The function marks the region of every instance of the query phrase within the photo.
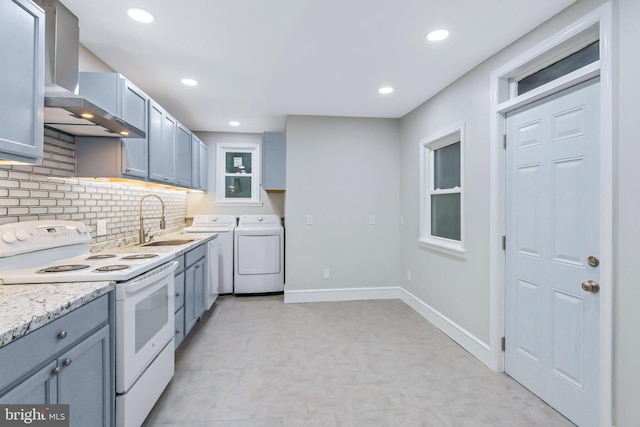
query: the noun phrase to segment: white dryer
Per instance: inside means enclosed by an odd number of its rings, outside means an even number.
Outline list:
[[[235,294],[252,294],[284,292],[284,230],[279,215],[244,215],[239,218],[239,222],[235,232],[234,282]]]
[[[237,219],[234,215],[195,215],[192,226],[183,229],[182,233],[217,233],[218,252],[219,290],[220,294],[230,294],[234,292],[233,275],[233,259],[234,253],[233,249],[234,243],[234,231],[236,227]]]

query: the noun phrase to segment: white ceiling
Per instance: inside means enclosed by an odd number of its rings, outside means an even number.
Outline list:
[[[400,118],[484,60],[577,0],[184,0],[61,0],[80,19],[80,42],[112,68],[126,76],[191,129],[199,131],[258,132],[284,129],[287,114]],[[152,24],[141,24],[129,19],[126,12],[131,7],[145,8],[157,18]],[[448,28],[451,37],[439,43],[425,41],[427,33],[438,28]],[[186,87],[179,82],[184,76],[198,80],[198,87]],[[391,95],[378,95],[377,88],[389,85],[396,89]],[[242,123],[237,129],[227,125],[231,119]]]

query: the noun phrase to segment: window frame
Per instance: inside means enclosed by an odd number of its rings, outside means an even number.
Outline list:
[[[215,186],[216,190],[216,200],[214,205],[219,206],[262,206],[260,199],[261,159],[261,147],[259,143],[219,142],[216,145],[216,182]],[[226,198],[225,193],[226,177],[233,174],[227,174],[226,169],[226,155],[230,152],[251,153],[251,173],[243,176],[251,176],[251,198]]]
[[[466,258],[465,235],[465,153],[466,149],[465,136],[465,123],[461,122],[447,129],[420,141],[420,235],[418,241],[420,246],[462,258]],[[431,196],[440,194],[460,194],[460,241],[432,235],[431,224],[431,215],[432,211]],[[434,190],[434,154],[436,150],[460,142],[460,185],[458,189]]]

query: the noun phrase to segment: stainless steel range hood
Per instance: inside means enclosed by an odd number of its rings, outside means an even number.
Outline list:
[[[46,59],[45,80],[45,105],[44,120],[46,126],[77,136],[125,137],[134,138],[143,138],[147,135],[144,130],[139,129],[97,105],[78,95],[78,83],[79,35],[78,18],[57,0],[36,0],[37,4],[45,10],[46,39],[45,52]]]

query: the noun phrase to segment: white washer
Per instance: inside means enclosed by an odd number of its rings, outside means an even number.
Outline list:
[[[238,226],[235,230],[235,243],[234,274],[235,294],[252,294],[284,292],[284,230],[279,215],[242,215],[239,220]]]
[[[234,254],[234,231],[236,227],[237,220],[234,215],[195,215],[192,226],[183,229],[182,233],[217,233],[218,258],[219,274],[219,290],[220,294],[230,294],[234,292],[233,258]]]

